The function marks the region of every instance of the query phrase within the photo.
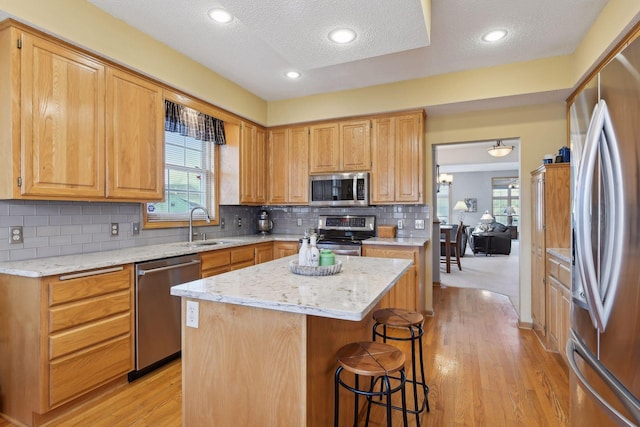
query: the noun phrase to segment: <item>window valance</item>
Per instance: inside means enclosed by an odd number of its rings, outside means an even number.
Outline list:
[[[226,144],[224,125],[223,121],[210,116],[188,107],[165,100],[165,131],[179,133],[184,136],[188,136],[202,141],[211,142],[217,145],[222,145]]]

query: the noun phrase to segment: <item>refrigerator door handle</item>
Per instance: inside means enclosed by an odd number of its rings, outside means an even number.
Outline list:
[[[618,380],[611,376],[585,347],[572,330],[570,339],[567,341],[566,352],[568,361],[572,371],[583,388],[618,424],[630,427],[637,427],[637,423],[640,424],[640,402],[621,385]],[[599,377],[604,381],[634,418],[635,423],[629,420],[608,402],[593,388],[577,365],[575,357],[576,352]]]

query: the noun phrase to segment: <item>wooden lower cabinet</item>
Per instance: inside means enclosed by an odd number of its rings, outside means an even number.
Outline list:
[[[296,254],[298,253],[298,242],[284,241],[276,241],[273,243],[274,247],[274,259],[278,259],[284,257]]]
[[[383,299],[381,304],[383,308],[389,307],[402,308],[415,311],[421,311],[420,282],[421,253],[420,248],[384,245],[363,245],[363,256],[385,258],[390,258],[411,259],[414,263],[407,272],[396,284]]]
[[[234,270],[250,266],[255,265],[255,245],[242,246],[226,249],[209,251],[200,254],[201,264],[201,277],[204,278]]]
[[[0,388],[4,397],[0,401],[0,412],[26,425],[32,425],[37,420],[44,420],[64,405],[73,405],[95,390],[119,379],[126,382],[126,376],[134,367],[134,305],[133,264],[43,278],[34,278],[0,275],[0,298],[2,302],[0,328],[6,334],[0,349]]]
[[[546,258],[547,272],[548,272],[547,283],[548,288],[547,293],[547,336],[550,349],[558,351],[566,361],[566,343],[569,338],[570,324],[570,316],[571,296],[570,292],[571,280],[571,272],[569,263],[553,255],[548,253]]]
[[[274,259],[274,246],[272,242],[264,243],[255,245],[255,264],[258,264],[270,261]]]

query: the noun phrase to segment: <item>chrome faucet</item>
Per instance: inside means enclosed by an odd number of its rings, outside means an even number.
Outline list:
[[[193,240],[193,212],[196,210],[200,209],[206,214],[205,219],[207,224],[210,224],[210,219],[209,214],[206,208],[201,206],[197,206],[193,208],[192,208],[190,212],[189,219],[189,236],[188,241],[190,244]]]

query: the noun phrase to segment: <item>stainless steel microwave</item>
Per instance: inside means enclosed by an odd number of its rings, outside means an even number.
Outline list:
[[[309,194],[309,204],[312,206],[368,206],[369,202],[369,177],[368,173],[338,173],[340,174],[320,175],[314,175],[310,176]]]

